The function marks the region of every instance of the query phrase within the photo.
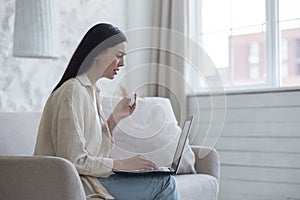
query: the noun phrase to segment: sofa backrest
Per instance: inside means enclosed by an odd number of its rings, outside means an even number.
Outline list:
[[[28,156],[33,155],[35,144],[37,134],[41,116],[41,113],[37,112],[1,112],[0,115],[0,156]]]
[[[111,153],[111,157],[115,158],[131,156],[136,153],[143,153],[158,164],[162,166],[171,164],[181,129],[178,125],[169,99],[165,98],[151,97],[146,98],[138,98],[137,103],[137,107],[132,116],[123,121],[115,128],[114,132],[116,144],[115,147]],[[2,112],[0,115],[0,156],[29,156],[33,155],[39,125],[41,117],[41,113],[37,112]],[[185,172],[193,172],[195,159],[192,151],[189,146],[183,155],[182,166],[178,171]],[[120,98],[102,97],[103,108],[105,115],[109,115]]]
[[[28,156],[33,155],[39,125],[42,113],[38,112],[0,112],[0,156]],[[141,126],[144,123],[148,124],[151,116],[150,110],[156,112],[154,119],[158,122],[154,122],[150,125],[150,129],[154,132],[153,128],[159,125],[158,129],[164,124],[160,124],[159,121],[164,122],[166,121],[176,123],[174,126],[176,128],[177,122],[170,103],[169,99],[165,98],[153,97],[148,97],[146,98],[138,98],[138,105],[135,114],[133,115],[134,121],[140,123]],[[102,101],[104,112],[108,115],[112,112],[113,108],[120,98],[116,97],[102,97]],[[159,116],[165,118],[161,120],[156,117],[162,114],[157,114],[162,112],[165,116]],[[117,137],[116,140],[122,140],[125,138],[119,138],[123,135],[116,134]],[[131,140],[127,141],[130,144]]]

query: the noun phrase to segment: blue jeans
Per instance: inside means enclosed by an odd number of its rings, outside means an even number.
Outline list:
[[[180,198],[179,190],[178,190],[175,178],[169,175],[120,175],[114,174],[107,178],[98,178],[101,183],[116,200],[179,200]]]

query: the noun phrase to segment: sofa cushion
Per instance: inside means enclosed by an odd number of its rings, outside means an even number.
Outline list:
[[[179,175],[175,176],[176,181],[179,188],[182,199],[198,199],[213,200],[217,199],[218,194],[219,186],[217,179],[212,176],[204,174],[187,174],[183,175]]]
[[[178,125],[169,99],[165,98],[151,97],[137,98],[137,107],[133,114],[129,117],[121,121],[113,131],[115,139],[115,145],[111,152],[111,157],[115,159],[119,159],[131,157],[137,153],[141,153],[146,156],[160,166],[170,166],[173,160],[174,154],[181,131],[181,129]],[[195,157],[191,148],[187,143],[179,169],[179,173],[195,173]],[[115,97],[102,97],[102,102],[104,114],[108,117],[111,113],[114,107],[121,98]]]

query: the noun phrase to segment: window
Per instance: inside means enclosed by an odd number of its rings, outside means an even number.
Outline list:
[[[197,40],[213,61],[222,79],[224,86],[228,88],[260,88],[271,87],[300,86],[300,14],[299,10],[300,4],[300,0],[268,0],[264,1],[260,0],[200,0],[198,5],[201,15],[201,25]]]

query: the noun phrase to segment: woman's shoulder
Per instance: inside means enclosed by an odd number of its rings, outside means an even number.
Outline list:
[[[63,83],[60,87],[55,90],[53,94],[55,95],[59,95],[68,93],[74,89],[75,87],[76,89],[76,79],[72,78],[68,80]]]
[[[64,113],[60,116],[68,117],[72,116],[72,113],[76,111],[75,110],[81,109],[80,105],[84,105],[83,95],[81,95],[77,92],[80,90],[80,87],[75,79],[71,78],[65,82],[50,95],[46,103],[43,111],[43,115],[48,116],[48,118],[54,115],[55,116],[59,113]]]
[[[82,86],[76,78],[71,78],[65,82],[56,90],[54,92],[52,95],[53,95],[53,97],[66,100],[69,99],[71,100],[75,98],[82,97],[85,92],[86,89],[83,87]]]

